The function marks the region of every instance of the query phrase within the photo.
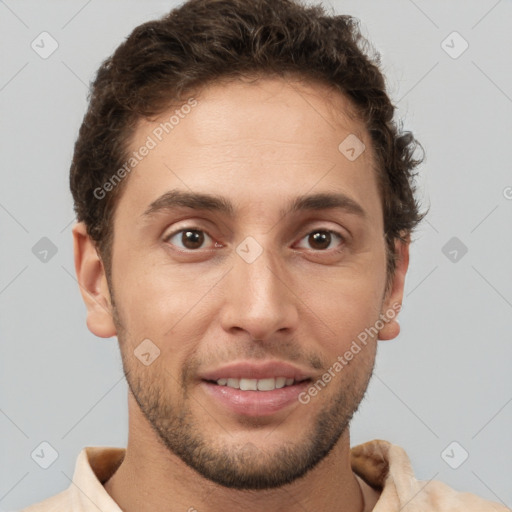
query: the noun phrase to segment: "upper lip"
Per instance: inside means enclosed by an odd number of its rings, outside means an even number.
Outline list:
[[[260,379],[282,377],[289,379],[293,378],[296,382],[311,378],[311,375],[295,366],[288,363],[277,361],[263,362],[265,363],[243,362],[233,363],[211,370],[202,372],[199,376],[202,380],[216,381],[223,378],[233,378]]]

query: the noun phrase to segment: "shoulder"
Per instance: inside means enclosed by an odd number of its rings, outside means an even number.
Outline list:
[[[125,452],[123,448],[99,446],[100,447],[86,447],[81,450],[76,460],[72,482],[68,488],[42,501],[27,507],[18,512],[69,512],[73,510],[100,510],[104,512],[121,512],[117,505],[106,491],[103,484],[116,470],[123,459]]]
[[[380,493],[380,497],[375,505],[374,512],[381,512],[400,509],[404,512],[412,511],[419,512],[435,511],[440,512],[510,512],[509,508],[501,504],[483,499],[477,495],[467,492],[460,492],[439,481],[434,480],[424,481],[416,479],[408,456],[403,448],[383,440],[373,440],[355,447],[351,449],[351,459],[352,471]]]
[[[427,482],[418,481],[418,485],[422,487],[418,501],[422,505],[416,510],[425,510],[453,512],[510,512],[509,508],[499,503],[484,499],[475,494],[467,492],[460,492],[439,481],[432,480]],[[411,505],[411,510],[415,510]]]

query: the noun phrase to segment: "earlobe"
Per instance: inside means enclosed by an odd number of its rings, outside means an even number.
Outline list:
[[[98,254],[95,244],[88,234],[84,222],[77,222],[73,228],[74,256],[75,269],[82,297],[87,308],[87,328],[98,337],[109,338],[117,334],[112,315],[111,299],[103,263]]]
[[[390,340],[395,338],[399,335],[400,331],[400,326],[399,321],[395,319],[388,322],[379,332],[378,339],[381,340]]]
[[[397,318],[402,305],[404,290],[405,279],[409,263],[409,256],[410,236],[407,236],[406,243],[398,239],[395,243],[395,251],[397,256],[395,270],[390,288],[383,302],[381,316],[384,315],[388,320],[379,332],[378,340],[390,340],[396,338],[400,332],[400,325]]]

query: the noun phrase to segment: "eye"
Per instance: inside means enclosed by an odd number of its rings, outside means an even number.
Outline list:
[[[189,251],[193,252],[199,249],[204,249],[203,246],[208,239],[213,242],[212,238],[203,230],[193,227],[187,227],[174,232],[167,236],[164,241],[172,244],[185,251]],[[343,246],[344,238],[340,233],[332,230],[317,229],[307,234],[302,240],[306,240],[310,244],[310,248],[317,251],[325,251],[332,248],[333,242],[340,241],[339,245]],[[214,247],[222,247],[222,245],[215,242]],[[341,250],[341,246],[338,250]]]
[[[323,251],[327,249],[332,249],[331,243],[337,239],[342,242],[346,241],[340,233],[330,230],[317,229],[317,230],[312,231],[301,240],[307,240],[314,250],[319,250]],[[340,248],[337,250],[341,250],[341,246]]]
[[[187,251],[193,251],[201,248],[206,239],[212,240],[210,236],[204,231],[196,228],[184,228],[167,236],[164,241],[168,242],[178,247]],[[173,239],[177,239],[174,242]]]

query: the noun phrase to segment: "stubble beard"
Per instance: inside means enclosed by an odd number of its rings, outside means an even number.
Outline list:
[[[361,359],[361,365],[352,372],[353,379],[345,383],[341,373],[310,402],[321,400],[324,393],[329,393],[329,386],[335,385],[335,379],[339,379],[338,390],[316,415],[311,430],[303,434],[301,439],[269,451],[248,441],[240,443],[229,442],[230,434],[211,417],[212,426],[221,431],[223,439],[208,438],[208,425],[197,420],[191,412],[190,405],[195,403],[200,410],[205,411],[189,394],[187,374],[194,364],[183,368],[181,379],[174,377],[165,369],[138,366],[139,362],[133,355],[127,331],[120,320],[118,311],[111,292],[113,317],[117,330],[123,364],[123,370],[130,390],[141,411],[162,444],[173,454],[177,456],[188,466],[205,478],[224,487],[240,490],[261,490],[281,487],[302,477],[320,463],[331,451],[347,429],[365,394],[373,373],[375,360],[375,350]],[[170,384],[182,388],[181,404],[171,403],[165,386]],[[303,410],[303,418],[310,422],[309,404],[298,404]],[[279,435],[279,424],[268,436]]]
[[[197,420],[191,410],[191,405],[197,405],[197,409],[206,415],[205,408],[198,404],[196,399],[189,397],[186,385],[181,387],[183,393],[180,403],[171,403],[166,385],[177,386],[179,381],[158,371],[146,372],[140,370],[133,359],[129,363],[123,359],[123,368],[131,392],[141,411],[162,444],[191,468],[207,479],[224,487],[241,490],[260,490],[281,487],[303,476],[323,460],[331,451],[347,429],[365,394],[373,371],[374,357],[369,368],[360,368],[364,376],[339,388],[338,393],[328,401],[314,419],[312,427],[300,437],[277,448],[269,449],[252,443],[249,428],[246,442],[234,442],[227,429],[211,417],[211,429],[206,420]],[[322,393],[329,393],[325,388],[308,404],[298,404],[303,411],[304,420],[310,422],[309,405],[322,398]],[[280,424],[268,434],[269,446],[272,436],[280,435]],[[221,432],[216,439],[210,432]],[[153,376],[153,380],[148,381],[148,375]],[[245,426],[252,421],[244,421]]]

